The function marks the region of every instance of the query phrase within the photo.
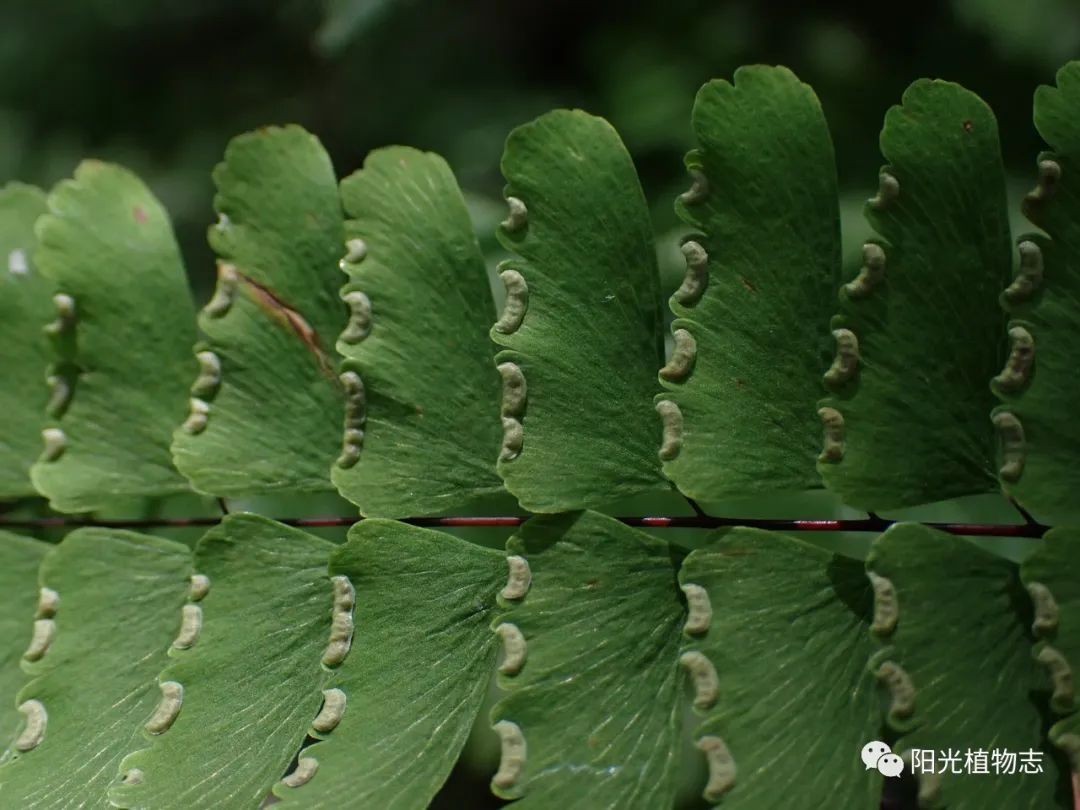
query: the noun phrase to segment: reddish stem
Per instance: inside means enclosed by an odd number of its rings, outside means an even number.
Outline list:
[[[712,529],[740,526],[791,532],[882,532],[897,522],[875,516],[862,519],[839,520],[833,519],[811,520],[757,519],[714,517],[701,514],[681,517],[624,517],[616,518],[626,525],[645,528],[669,528]],[[102,519],[67,517],[48,517],[33,519],[0,519],[0,528],[57,528],[102,527],[135,529],[150,528],[174,528],[212,526],[220,522],[221,517],[203,517],[164,519]],[[923,524],[953,534],[970,536],[1040,538],[1048,528],[1036,522],[1014,525],[1002,524],[935,523]],[[401,521],[413,525],[431,527],[518,527],[530,518],[522,516],[454,517],[409,517]],[[277,521],[290,526],[313,528],[349,526],[362,520],[358,517],[329,516],[306,518],[282,518]]]

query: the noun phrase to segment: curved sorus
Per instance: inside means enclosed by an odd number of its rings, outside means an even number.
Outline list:
[[[355,602],[355,591],[351,582],[347,576],[340,575],[332,578],[334,597],[333,609],[329,643],[322,658],[322,663],[329,667],[334,667],[342,663],[350,650],[354,627],[353,622],[353,610]]]
[[[521,454],[523,447],[523,423],[514,417],[502,416],[501,421],[503,432],[503,439],[499,459],[504,462],[514,460]]]
[[[507,583],[501,591],[501,596],[508,600],[518,600],[524,598],[531,585],[531,571],[528,561],[523,557],[516,555],[511,555],[507,557],[508,570],[508,578]]]
[[[1068,713],[1075,707],[1075,687],[1073,674],[1070,666],[1064,655],[1057,649],[1049,645],[1044,645],[1037,652],[1035,656],[1037,661],[1047,669],[1052,683],[1053,691],[1050,702],[1052,708],[1059,713]]]
[[[205,575],[201,574],[195,574],[190,577],[189,595],[189,599],[194,602],[201,601],[209,592],[211,583],[209,578]]]
[[[316,732],[322,734],[329,733],[338,726],[345,712],[347,703],[347,695],[342,689],[332,688],[323,691],[324,701],[319,713],[312,723],[312,729]]]
[[[340,375],[340,380],[345,392],[345,412],[342,450],[336,462],[339,467],[348,468],[354,465],[359,459],[363,441],[363,430],[366,420],[366,393],[361,377],[354,371],[349,370]]]
[[[867,572],[874,594],[874,607],[871,631],[878,635],[889,635],[894,631],[899,617],[898,599],[894,585],[890,580],[873,572]]]
[[[1019,257],[1019,270],[1013,281],[1004,291],[1002,295],[1007,304],[1019,304],[1030,300],[1034,293],[1041,287],[1044,269],[1042,252],[1038,244],[1029,240],[1023,240],[1017,246]]]
[[[845,452],[844,421],[842,414],[834,408],[825,406],[818,409],[818,414],[821,420],[823,428],[823,448],[818,457],[818,462],[837,463],[842,461]]]
[[[661,461],[670,461],[677,457],[681,449],[683,427],[683,423],[681,411],[676,403],[670,400],[661,400],[655,403],[655,409],[662,421],[663,428],[661,445],[658,454]]]
[[[525,664],[527,653],[526,641],[520,629],[515,624],[504,622],[495,627],[495,633],[498,634],[503,643],[504,659],[499,668],[500,672],[507,675],[515,675],[519,673]]]
[[[32,637],[29,645],[22,657],[27,661],[37,661],[44,657],[56,635],[56,622],[48,617],[34,620]]]
[[[182,425],[182,429],[187,433],[191,435],[197,435],[201,433],[207,428],[210,411],[210,407],[209,403],[202,399],[194,397],[189,400],[189,415]]]
[[[836,353],[832,365],[824,375],[824,383],[831,388],[838,388],[853,379],[857,372],[859,360],[859,345],[856,335],[849,329],[842,328],[833,330],[832,334],[836,343]]]
[[[329,641],[321,662],[328,667],[335,667],[341,664],[347,656],[351,648],[351,643],[354,630],[353,617],[351,611],[335,610],[332,617]]]
[[[74,327],[76,316],[76,304],[73,297],[59,292],[52,299],[57,315],[57,319],[44,327],[46,333],[55,336],[69,333]]]
[[[901,719],[909,717],[914,713],[916,692],[909,676],[904,669],[894,662],[885,660],[878,668],[876,674],[878,681],[884,683],[889,691],[891,699],[889,711],[890,716]]]
[[[199,374],[190,389],[190,396],[201,399],[212,398],[217,392],[221,383],[221,363],[217,354],[208,350],[196,352],[195,356],[200,368]]]
[[[347,264],[357,264],[361,262],[366,258],[368,251],[366,242],[360,238],[353,238],[346,241],[345,245],[346,249],[346,253],[341,261]]]
[[[208,303],[203,308],[203,313],[210,317],[216,318],[224,316],[232,306],[239,280],[239,274],[235,266],[222,262],[218,267],[218,277],[214,295]]]
[[[887,171],[883,170],[879,173],[879,187],[876,195],[872,198],[868,200],[868,205],[875,210],[883,210],[890,204],[898,198],[900,190],[900,184],[896,177]]]
[[[668,381],[675,382],[685,379],[691,373],[696,357],[697,344],[694,337],[688,330],[680,328],[673,331],[674,347],[670,360],[661,368],[659,373],[660,377]]]
[[[45,707],[41,702],[35,699],[31,699],[20,704],[17,710],[25,716],[25,727],[13,743],[16,750],[23,752],[29,751],[37,747],[43,740],[46,732],[48,717]]]
[[[697,204],[703,201],[707,198],[709,190],[709,184],[707,176],[700,169],[692,168],[687,171],[691,179],[691,186],[687,191],[683,192],[679,195],[679,200],[684,204]]]
[[[197,642],[202,626],[202,609],[196,604],[185,604],[182,608],[182,619],[180,631],[171,645],[177,649],[189,649]]]
[[[876,243],[868,242],[862,246],[863,264],[856,278],[852,281],[844,285],[843,289],[850,299],[859,300],[865,298],[881,283],[884,278],[886,266],[886,255],[882,247]]]
[[[345,393],[346,399],[345,428],[362,428],[366,420],[366,393],[364,385],[360,376],[357,372],[349,370],[342,373],[339,378]]]
[[[345,293],[341,297],[349,308],[350,314],[346,327],[340,334],[340,339],[344,342],[350,344],[358,343],[367,338],[371,332],[372,324],[372,314],[370,298],[362,291],[353,290]]]
[[[168,730],[175,721],[181,711],[183,700],[183,686],[175,681],[165,681],[160,684],[161,699],[152,716],[144,725],[145,730],[152,735],[158,735]]]
[[[336,462],[339,467],[346,469],[354,465],[359,461],[364,435],[363,430],[353,429],[345,429],[343,436],[342,449]]]
[[[691,307],[698,303],[702,297],[708,284],[708,255],[702,245],[696,241],[691,240],[682,244],[680,248],[686,262],[686,273],[682,283],[672,296],[676,302],[686,307]]]
[[[46,619],[54,617],[58,610],[60,602],[60,596],[56,591],[46,587],[42,587],[39,591],[39,597],[35,614],[35,618],[40,619]]]
[[[76,305],[73,297],[64,293],[59,293],[53,296],[53,302],[58,315],[64,319],[73,319],[76,314]]]
[[[1021,326],[1014,326],[1007,331],[1011,342],[1010,353],[1003,370],[993,378],[993,383],[1000,392],[1007,393],[1015,393],[1024,388],[1028,383],[1035,358],[1035,342],[1029,331]]]
[[[992,415],[992,422],[997,431],[1002,450],[1003,462],[998,471],[999,477],[1005,481],[1014,483],[1018,481],[1023,471],[1026,458],[1026,441],[1022,425],[1020,421],[1015,414],[1009,411],[998,411]]]
[[[696,747],[705,754],[708,770],[708,780],[702,795],[708,802],[717,803],[725,793],[729,791],[735,784],[737,772],[736,764],[725,742],[718,736],[710,735],[699,738],[695,743]]]
[[[528,288],[524,277],[516,270],[508,268],[500,270],[499,275],[505,287],[506,295],[503,311],[499,319],[494,326],[495,331],[504,334],[514,333],[520,326],[527,310],[528,302]]]
[[[334,610],[348,611],[351,612],[355,604],[355,590],[349,578],[344,575],[333,576],[331,581],[334,593]]]
[[[526,226],[528,213],[525,203],[521,199],[511,196],[506,198],[509,211],[507,218],[503,220],[501,224],[502,228],[509,232],[515,232],[520,230]]]
[[[699,651],[692,650],[683,653],[680,657],[680,663],[688,672],[694,685],[695,693],[693,704],[696,709],[703,711],[712,707],[716,702],[719,691],[719,684],[717,674],[714,666],[709,658]]]
[[[349,306],[350,315],[346,328],[341,332],[340,339],[345,343],[354,344],[363,340],[370,334],[372,326],[372,315],[370,299],[363,291],[352,290],[342,294],[342,300]]]
[[[712,614],[710,598],[706,589],[700,585],[689,583],[681,586],[686,598],[688,607],[688,615],[683,629],[684,633],[691,635],[702,635],[708,631],[711,623]]]
[[[511,362],[505,362],[498,365],[497,369],[502,379],[502,388],[501,411],[502,416],[520,417],[524,413],[527,396],[527,390],[526,381],[520,367]]]
[[[1024,203],[1028,205],[1041,203],[1053,196],[1062,173],[1061,166],[1057,161],[1050,159],[1041,159],[1038,163],[1038,179],[1036,187],[1025,196]]]
[[[503,720],[494,724],[493,728],[500,738],[501,746],[501,756],[498,770],[491,780],[493,787],[503,790],[507,790],[518,784],[524,770],[527,752],[525,739],[519,726],[511,721]]]
[[[62,415],[70,401],[72,390],[66,378],[61,374],[50,374],[46,379],[50,394],[45,409],[46,415],[53,418],[58,418]]]
[[[300,757],[297,762],[296,768],[289,774],[282,778],[282,784],[288,787],[295,788],[302,786],[311,780],[315,775],[319,766],[318,760],[313,757]]]
[[[1057,630],[1059,618],[1059,608],[1051,592],[1047,586],[1038,582],[1030,582],[1026,586],[1034,607],[1034,619],[1032,625],[1032,632],[1037,636],[1045,636],[1051,634]]]
[[[63,454],[67,445],[67,437],[63,430],[56,428],[47,428],[42,431],[42,436],[44,444],[44,448],[42,456],[42,460],[47,461],[54,461],[60,458]]]

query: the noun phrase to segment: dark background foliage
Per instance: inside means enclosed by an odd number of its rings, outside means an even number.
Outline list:
[[[690,144],[689,113],[695,91],[709,77],[728,77],[744,62],[786,63],[818,90],[834,135],[842,187],[859,198],[874,185],[879,160],[876,138],[884,112],[913,78],[928,76],[957,80],[982,95],[999,115],[1007,167],[1026,185],[1039,143],[1031,123],[1030,96],[1080,45],[1080,6],[1068,0],[912,0],[903,4],[853,2],[650,0],[633,3],[559,0],[531,3],[392,0],[84,0],[8,0],[0,5],[0,181],[19,179],[47,186],[70,173],[77,159],[88,155],[125,163],[143,174],[173,213],[193,277],[207,280],[213,263],[202,232],[212,217],[210,171],[231,135],[266,123],[299,122],[322,137],[342,176],[358,167],[369,148],[403,142],[445,154],[483,215],[498,198],[500,146],[510,128],[554,106],[580,106],[613,120],[635,157],[653,205],[658,232],[674,225],[670,197],[682,184],[681,155]]]
[[[214,262],[203,235],[213,218],[211,170],[232,135],[264,124],[298,122],[322,137],[341,177],[359,167],[369,149],[394,142],[439,151],[449,160],[469,194],[479,229],[488,232],[502,215],[498,164],[504,139],[511,128],[555,106],[577,106],[607,117],[617,126],[638,163],[659,234],[676,226],[671,199],[686,183],[680,158],[691,144],[689,113],[697,87],[711,77],[729,78],[738,65],[755,62],[788,64],[820,95],[836,144],[847,239],[856,239],[861,203],[877,184],[877,134],[885,111],[915,77],[954,79],[983,96],[999,117],[1004,158],[1016,194],[1032,184],[1040,143],[1030,120],[1033,88],[1051,81],[1057,67],[1080,54],[1080,5],[1071,0],[909,0],[903,4],[839,0],[809,3],[798,0],[648,0],[632,3],[591,0],[546,0],[542,2],[375,0],[5,0],[0,6],[0,182],[17,179],[47,187],[69,174],[79,159],[90,156],[123,163],[140,173],[171,210],[197,292],[206,296]],[[485,790],[490,741],[476,742],[438,801],[441,807],[498,806]]]

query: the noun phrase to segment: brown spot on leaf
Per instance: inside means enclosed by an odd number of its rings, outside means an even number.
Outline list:
[[[971,133],[973,130],[973,123],[970,119],[963,122],[963,128],[967,133]]]
[[[251,278],[238,272],[238,276],[244,287],[256,303],[282,325],[294,332],[304,345],[312,354],[319,366],[322,373],[330,379],[337,382],[338,378],[334,368],[334,364],[325,350],[318,335],[300,313],[283,302],[273,291]]]
[[[741,282],[745,289],[752,294],[756,294],[758,291],[754,284],[744,277],[740,277]]]
[[[590,590],[594,590],[599,587],[600,581],[597,577],[589,580],[585,583],[585,587]]]
[[[133,209],[133,216],[135,221],[140,224],[145,224],[148,220],[148,216],[145,211],[141,206],[135,206]]]

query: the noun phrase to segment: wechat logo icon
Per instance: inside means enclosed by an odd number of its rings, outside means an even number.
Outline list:
[[[887,777],[898,777],[904,769],[904,762],[901,757],[891,752],[891,748],[882,741],[871,741],[864,745],[861,751],[861,758],[867,770],[875,768],[883,775]]]

